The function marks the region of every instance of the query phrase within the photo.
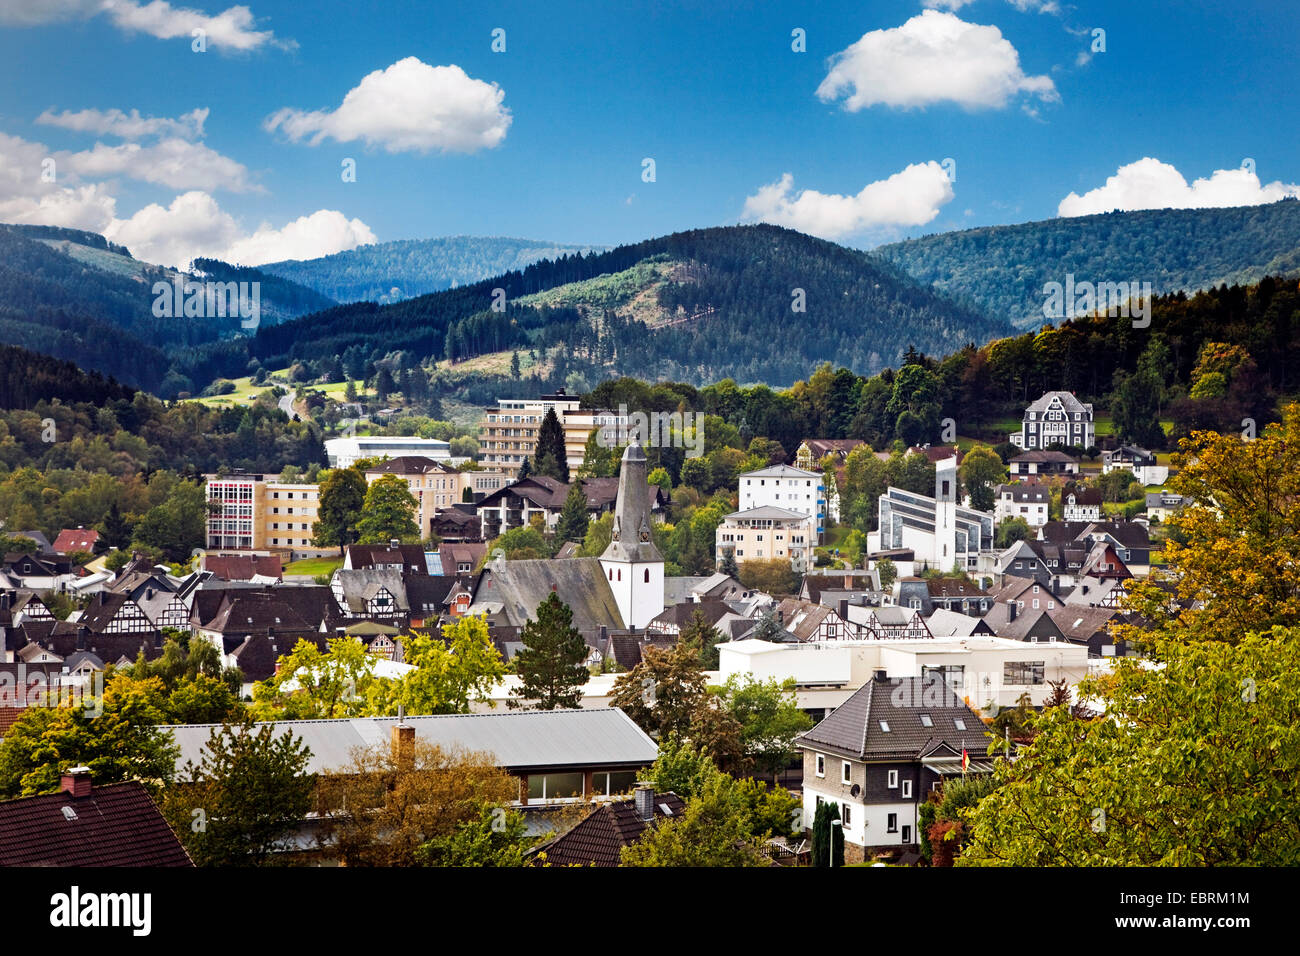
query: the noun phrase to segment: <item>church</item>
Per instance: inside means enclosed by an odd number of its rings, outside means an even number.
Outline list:
[[[597,635],[641,630],[665,609],[664,561],[652,539],[650,490],[647,479],[648,462],[640,444],[635,442],[626,447],[622,458],[610,545],[600,557],[507,561],[502,558],[491,559],[485,566],[467,615],[486,615],[489,624],[498,627],[521,627],[535,616],[537,608],[552,592],[573,611],[573,625],[593,645]]]

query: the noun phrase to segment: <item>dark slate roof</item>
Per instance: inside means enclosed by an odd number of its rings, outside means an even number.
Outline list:
[[[690,624],[696,611],[700,612],[708,624],[712,625],[725,615],[730,613],[730,609],[725,602],[714,598],[707,598],[699,602],[682,602],[667,608],[649,623],[684,628]]]
[[[1111,621],[1124,622],[1124,615],[1115,609],[1074,605],[1058,607],[1049,613],[1066,638],[1074,642],[1087,642],[1093,635],[1106,630]]]
[[[988,593],[980,588],[974,582],[960,578],[928,578],[927,587],[929,593],[932,597],[953,598],[988,598]]]
[[[540,847],[534,859],[539,863],[543,862],[552,866],[582,866],[615,867],[620,864],[621,849],[639,840],[647,828],[647,822],[642,820],[636,809],[634,800],[628,799],[600,806],[568,832]],[[673,792],[654,795],[654,818],[658,820],[682,815],[685,808],[684,801]]]
[[[247,581],[258,575],[278,579],[282,578],[283,566],[279,557],[271,555],[205,555],[203,559],[203,569],[211,572],[218,578],[234,581]]]
[[[1011,463],[1019,462],[1032,463],[1077,463],[1077,459],[1063,452],[1054,450],[1034,449],[1017,455],[1009,459]]]
[[[985,725],[978,715],[938,678],[909,678],[874,680],[866,684],[811,730],[796,739],[804,749],[827,750],[864,760],[903,759],[913,760],[944,746],[959,754],[964,748],[973,758],[987,753],[988,741]],[[921,715],[927,716],[933,726],[925,727]],[[965,729],[958,729],[955,720],[963,720]],[[882,721],[890,728],[883,730]]]
[[[478,569],[487,553],[487,544],[483,542],[460,542],[458,543],[441,543],[438,548],[439,556],[441,561],[443,573],[456,573],[457,566],[461,563],[469,563],[472,571]]]
[[[645,647],[652,646],[662,650],[670,650],[677,644],[678,634],[656,634],[652,632],[629,633],[625,632],[615,632],[608,635],[609,652],[612,653],[617,664],[626,669],[630,669],[643,662]]]
[[[307,632],[301,633],[279,632],[271,637],[265,634],[249,635],[243,638],[227,636],[222,638],[226,652],[232,655],[246,683],[264,680],[274,675],[278,659],[291,653],[299,640],[306,640],[312,643],[323,653],[328,649],[326,636]]]
[[[480,579],[474,598],[475,603],[502,603],[509,624],[521,626],[534,617],[538,606],[554,590],[573,612],[573,624],[577,627],[605,625],[612,630],[623,630],[625,625],[599,559],[590,557],[555,561],[542,559],[490,562]]]
[[[78,626],[84,626],[97,635],[108,636],[105,631],[127,604],[134,605],[143,615],[143,610],[126,595],[102,590],[91,601],[77,622]],[[134,634],[153,634],[157,630],[146,620]]]
[[[396,550],[387,544],[377,545],[354,544],[347,546],[347,553],[351,569],[358,570],[379,567],[387,567],[400,564],[404,574],[428,574],[427,561],[423,547],[417,544],[399,544]]]
[[[409,455],[388,459],[364,469],[367,474],[378,473],[408,474],[455,473],[456,469],[447,464],[425,456]]]
[[[185,867],[194,865],[142,785],[130,782],[94,787],[88,796],[74,797],[65,792],[36,796],[0,803],[0,867],[37,866],[81,867],[130,866]]]
[[[448,575],[411,575],[406,582],[407,596],[412,616],[424,616],[426,607],[433,609],[431,613],[436,614],[443,608],[448,596],[458,580],[464,580],[453,573]]]
[[[865,571],[837,572],[818,574],[806,574],[803,580],[802,597],[815,603],[821,603],[822,592],[826,590],[847,591],[874,590],[875,586],[873,573]]]

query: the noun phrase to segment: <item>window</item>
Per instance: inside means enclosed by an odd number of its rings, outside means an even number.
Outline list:
[[[879,723],[881,731],[886,733],[890,732],[890,728],[888,722],[884,720],[880,720]]]
[[[966,731],[966,726],[963,718],[954,718],[954,724],[956,729],[962,731]]]
[[[825,777],[825,757],[821,754],[816,754],[816,775],[819,777]]]
[[[909,844],[912,842],[911,837],[911,825],[905,825],[902,830],[902,843]]]
[[[847,803],[841,806],[841,820],[843,828],[847,828],[851,826],[851,808]]]
[[[899,772],[895,769],[887,770],[887,787],[891,789],[898,787],[899,779]]]
[[[851,783],[851,774],[852,764],[848,761],[842,761],[842,783]]]
[[[933,722],[931,716],[927,714],[921,714],[919,717],[922,726],[928,728],[933,726]]]
[[[904,798],[910,798],[912,795],[912,782],[910,779],[902,780],[901,795]]]
[[[1045,681],[1045,661],[1019,661],[1004,663],[1004,683],[1015,685],[1042,685]]]
[[[898,831],[897,813],[891,813],[887,815],[887,832],[892,833],[897,833]]]

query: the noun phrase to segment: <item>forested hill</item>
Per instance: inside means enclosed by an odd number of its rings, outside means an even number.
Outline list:
[[[313,260],[288,260],[261,266],[263,271],[290,279],[340,302],[373,301],[385,304],[479,281],[486,278],[522,269],[535,262],[581,252],[602,251],[603,247],[567,245],[517,238],[459,236],[414,240],[402,240],[368,245]]]
[[[29,409],[38,402],[58,400],[65,403],[83,402],[100,405],[113,401],[132,399],[135,391],[95,372],[84,372],[76,364],[36,353],[19,347],[0,345],[0,409]]]
[[[269,367],[338,355],[355,346],[373,355],[408,350],[422,358],[463,360],[504,350],[549,349],[572,371],[668,378],[700,383],[725,378],[787,386],[827,360],[868,374],[897,363],[910,346],[935,355],[1011,333],[1011,325],[946,299],[874,256],[773,225],[710,228],[680,233],[589,255],[567,255],[478,283],[390,305],[357,302],[260,331],[249,343],[252,355]],[[505,312],[492,311],[494,288],[504,291]],[[242,369],[247,355],[230,357]]]
[[[1076,282],[1150,282],[1156,294],[1257,282],[1265,275],[1300,276],[1300,201],[1285,200],[1267,205],[1211,209],[1171,209],[1112,213],[944,233],[882,246],[874,251],[941,293],[969,301],[991,314],[1005,317],[1021,328],[1035,328],[1044,322],[1045,283],[1064,282],[1070,273]]]
[[[182,273],[133,258],[128,249],[87,231],[52,227],[0,224],[0,344],[16,345],[68,361],[139,388],[157,389],[172,366],[189,367],[200,355],[242,332],[239,317],[154,316],[154,283],[161,281],[172,283]],[[210,260],[203,260],[206,279],[260,282],[261,323],[268,324],[332,306],[333,300],[284,279]]]

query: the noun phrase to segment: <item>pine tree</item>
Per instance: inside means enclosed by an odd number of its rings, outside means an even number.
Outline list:
[[[559,541],[583,541],[586,535],[589,522],[586,497],[581,487],[582,483],[580,479],[571,485],[556,526],[556,536]]]
[[[539,430],[537,443],[533,459],[533,473],[540,475],[549,475],[567,484],[570,479],[563,428],[553,407],[548,409]]]
[[[590,675],[585,665],[588,649],[578,630],[572,627],[572,610],[552,592],[538,607],[535,618],[525,624],[522,633],[524,648],[516,654],[514,662],[522,684],[511,691],[521,699],[507,701],[510,708],[525,707],[527,701],[536,701],[530,709],[549,710],[560,708],[579,708],[583,689]]]
[[[117,503],[113,501],[103,521],[102,531],[105,544],[111,548],[124,548],[130,543],[133,527],[122,515]]]
[[[739,569],[735,558],[734,549],[730,548],[723,550],[723,558],[719,566],[719,571],[732,577],[738,580],[739,574]]]

